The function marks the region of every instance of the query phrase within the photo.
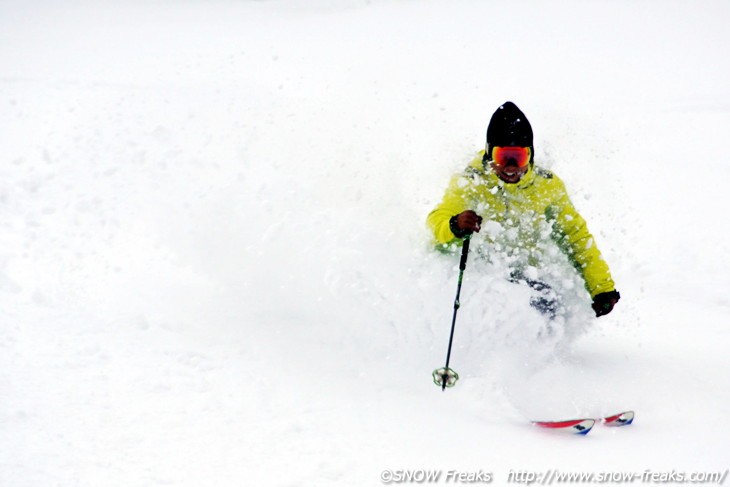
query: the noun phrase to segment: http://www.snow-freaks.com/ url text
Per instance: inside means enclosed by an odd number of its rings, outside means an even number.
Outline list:
[[[504,480],[508,483],[531,485],[581,484],[679,484],[702,485],[724,485],[730,469],[724,471],[690,472],[672,470],[664,471],[645,470],[640,472],[565,472],[553,469],[542,471],[510,470]],[[383,484],[490,484],[500,479],[491,471],[477,470],[469,471],[422,469],[386,469],[381,472],[380,479]]]

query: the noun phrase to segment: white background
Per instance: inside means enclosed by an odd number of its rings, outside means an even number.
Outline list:
[[[491,471],[500,486],[513,470],[610,471],[723,471],[730,466],[727,453],[729,390],[728,176],[730,5],[725,1],[669,2],[331,0],[55,2],[5,0],[0,7],[0,486],[302,486],[379,485],[383,468]],[[442,393],[429,376],[445,359],[459,257],[434,253],[424,221],[449,179],[482,148],[491,113],[507,99],[519,104],[533,124],[538,163],[560,174],[610,266],[623,298],[611,316],[591,318],[586,295],[569,331],[549,343],[536,339],[539,316],[472,260],[467,267],[451,365],[462,375],[457,386]],[[626,429],[595,428],[587,437],[557,437],[531,427],[528,420],[604,415],[635,408],[637,421]]]

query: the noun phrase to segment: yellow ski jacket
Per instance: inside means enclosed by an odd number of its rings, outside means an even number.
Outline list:
[[[568,258],[584,279],[587,290],[592,298],[601,293],[616,290],[608,267],[588,230],[585,220],[580,216],[570,201],[563,182],[551,172],[535,166],[531,167],[518,183],[511,184],[502,182],[491,168],[482,162],[483,150],[470,164],[464,172],[453,176],[441,203],[428,215],[427,222],[439,245],[462,244],[450,230],[449,219],[466,210],[472,210],[484,218],[480,233],[491,247],[506,257],[510,266],[520,269],[530,266],[540,267],[544,257],[552,252],[549,245],[552,240]]]

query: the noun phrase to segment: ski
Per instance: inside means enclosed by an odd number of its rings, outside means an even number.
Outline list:
[[[614,427],[630,425],[633,421],[635,415],[633,411],[624,411],[624,412],[614,415],[598,419],[588,418],[575,419],[563,421],[532,421],[533,425],[553,431],[563,433],[585,435],[589,433],[597,422],[599,422],[604,425]]]
[[[606,426],[613,426],[613,427],[630,425],[633,421],[635,416],[634,411],[626,411],[619,414],[612,416],[606,417],[601,419],[601,423]]]
[[[564,433],[584,435],[588,434],[596,423],[595,419],[589,418],[578,419],[563,421],[533,421],[532,424],[541,428],[545,428],[555,432]]]

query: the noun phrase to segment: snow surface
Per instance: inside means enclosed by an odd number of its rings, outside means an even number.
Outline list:
[[[728,1],[603,2],[343,0],[54,2],[5,0],[0,5],[0,486],[378,486],[383,469],[429,469],[494,472],[494,485],[506,485],[509,471],[725,471],[730,465],[726,439],[730,433],[728,227],[730,160],[726,144],[730,122]],[[561,175],[609,263],[623,298],[613,314],[597,320],[589,315],[587,297],[574,292],[580,310],[553,339],[537,339],[542,322],[513,289],[473,258],[467,268],[451,363],[463,379],[444,393],[431,382],[431,370],[444,364],[459,258],[433,252],[424,218],[440,198],[450,176],[482,148],[489,115],[507,99],[525,110],[536,132],[537,162]],[[525,420],[614,413],[633,407],[638,417],[630,428],[596,428],[588,437],[557,437],[529,426]]]

